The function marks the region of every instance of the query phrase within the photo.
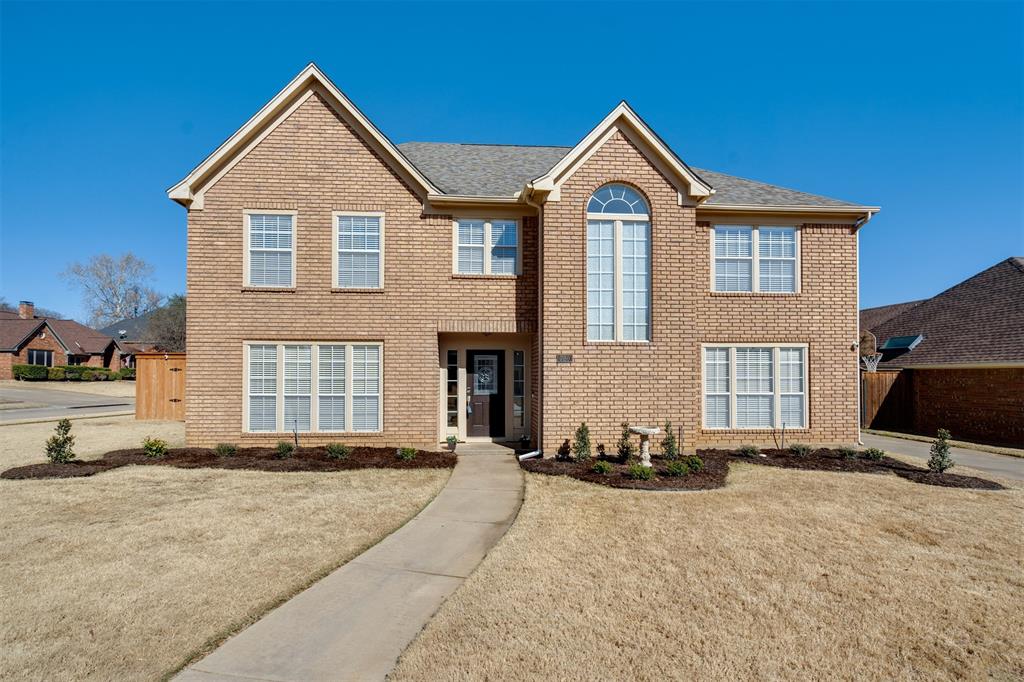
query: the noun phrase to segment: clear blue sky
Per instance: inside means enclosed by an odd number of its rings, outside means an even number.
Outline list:
[[[884,208],[861,237],[862,305],[869,306],[929,296],[1011,255],[1024,255],[1024,5],[1017,3],[786,3],[497,5],[481,3],[383,5],[304,4],[2,3],[0,293],[10,301],[26,298],[76,317],[84,314],[79,299],[56,276],[70,260],[130,249],[156,266],[155,287],[168,294],[185,290],[185,210],[165,198],[166,191],[313,60],[394,140],[572,145],[624,97],[689,164]]]

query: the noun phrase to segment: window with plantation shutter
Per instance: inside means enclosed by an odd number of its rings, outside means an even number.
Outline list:
[[[249,347],[248,390],[248,430],[253,431],[277,431],[277,347],[273,345],[253,345]]]
[[[340,288],[363,289],[374,289],[381,288],[383,279],[382,264],[382,215],[362,215],[336,214],[336,272],[336,286]]]
[[[784,348],[779,350],[780,415],[780,424],[790,428],[802,428],[806,426],[804,413],[805,397],[804,349],[800,348]]]
[[[285,345],[284,350],[284,387],[284,430],[289,431],[311,431],[312,380],[312,347],[308,345]]]
[[[714,269],[713,276],[713,290],[722,292],[796,293],[798,286],[798,244],[796,227],[725,225],[716,225],[713,230],[712,244]]]
[[[740,429],[795,428],[806,428],[807,383],[806,346],[751,347],[704,347],[704,427],[711,429],[727,428]]]
[[[247,215],[248,259],[248,267],[246,285],[254,287],[294,287],[294,216],[290,214],[263,214],[251,213]]]
[[[520,234],[517,221],[504,219],[460,219],[455,221],[455,247],[454,270],[455,274],[476,275],[517,275],[520,269]]]
[[[728,428],[730,424],[730,389],[729,348],[707,348],[705,354],[705,426],[709,428]]]
[[[795,229],[786,227],[761,227],[758,231],[759,253],[759,273],[760,291],[775,293],[795,293],[796,261],[796,242]]]
[[[319,345],[318,350],[318,425],[320,431],[346,431],[346,345]]]
[[[352,377],[352,431],[379,431],[380,383],[380,347],[375,345],[357,345],[352,347],[353,356]]]

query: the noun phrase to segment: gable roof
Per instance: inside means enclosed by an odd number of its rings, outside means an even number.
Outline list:
[[[0,316],[0,350],[7,352],[16,352],[45,325],[52,332],[62,346],[71,354],[101,354],[115,341],[109,336],[72,320],[37,317],[22,320],[15,312],[13,316],[5,314]]]
[[[910,307],[871,329],[881,345],[891,337],[922,335],[923,339],[913,350],[883,359],[881,366],[905,367],[953,364],[993,364],[1024,363],[1024,257],[1011,257],[933,297]]]
[[[912,301],[862,309],[859,314],[860,318],[860,329],[866,331],[871,331],[883,323],[893,318],[903,312],[923,302],[925,299]]]
[[[46,321],[39,319],[22,319],[15,313],[13,317],[5,315],[0,316],[0,351],[11,352],[17,351],[27,339],[34,335],[38,329],[44,325]]]

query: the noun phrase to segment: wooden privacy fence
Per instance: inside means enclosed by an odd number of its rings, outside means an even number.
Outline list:
[[[862,427],[893,431],[900,431],[910,428],[913,420],[913,398],[908,373],[899,370],[895,371],[861,372],[861,419]]]
[[[136,420],[168,420],[185,421],[185,381],[186,359],[185,353],[136,353]]]

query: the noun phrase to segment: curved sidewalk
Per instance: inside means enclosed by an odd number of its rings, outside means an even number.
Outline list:
[[[174,679],[189,682],[256,680],[291,681],[384,679],[398,658],[447,597],[457,589],[511,525],[523,500],[523,474],[511,450],[498,445],[459,445],[459,459],[446,486],[420,514],[372,548],[280,606],[183,671]]]

